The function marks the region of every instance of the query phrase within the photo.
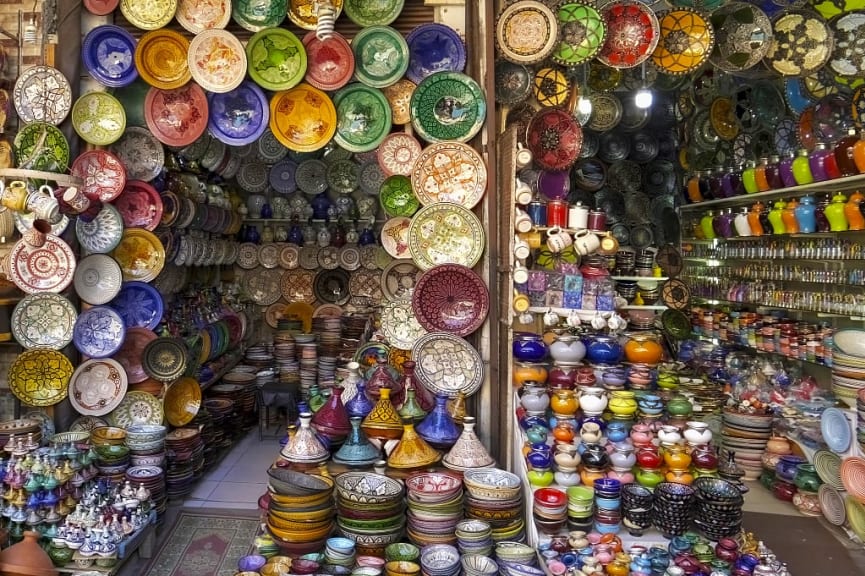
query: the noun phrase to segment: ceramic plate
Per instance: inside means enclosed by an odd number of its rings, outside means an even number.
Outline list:
[[[503,105],[513,106],[527,99],[532,90],[532,77],[526,65],[513,63],[503,59],[498,59],[495,64],[495,101]]]
[[[301,28],[307,30],[316,30],[318,22],[318,0],[288,0],[287,10],[289,19],[296,25]],[[343,0],[332,0],[331,3],[335,11],[334,16],[335,19],[339,17],[343,8]]]
[[[840,410],[833,408],[828,408],[821,414],[821,429],[823,440],[833,452],[841,454],[845,453],[849,448],[852,441],[852,434],[850,425],[844,413]]]
[[[412,261],[396,260],[388,264],[381,273],[380,282],[381,289],[383,296],[389,300],[406,299],[414,288],[421,273],[420,269]]]
[[[73,421],[69,428],[69,431],[84,431],[89,432],[98,427],[108,426],[108,422],[101,418],[90,416],[80,416]]]
[[[560,32],[559,42],[551,56],[557,64],[569,67],[583,63],[593,58],[603,46],[606,35],[606,28],[603,19],[596,9],[592,6],[576,2],[568,2],[559,4],[557,16]]]
[[[110,424],[125,429],[133,425],[162,425],[164,418],[164,411],[161,401],[152,394],[142,391],[128,391],[117,408],[108,414],[107,418]]]
[[[205,3],[198,0],[179,0],[175,15],[177,22],[190,33],[197,36],[206,31],[213,29],[222,29],[227,26],[231,18],[231,0],[209,0]]]
[[[860,357],[865,361],[865,331],[858,329],[843,329],[836,332],[833,336],[834,345],[839,350],[845,354]]]
[[[63,291],[72,281],[76,265],[75,257],[70,248],[62,239],[49,234],[44,245],[40,247],[34,247],[22,241],[18,241],[9,253],[8,260],[7,275],[21,290],[27,293],[48,292],[58,293]]]
[[[118,157],[125,167],[127,178],[134,180],[150,181],[160,174],[165,161],[164,149],[162,145],[148,129],[139,127],[127,127],[122,138],[111,146],[111,151]]]
[[[485,321],[489,308],[489,292],[483,280],[473,270],[460,265],[446,264],[433,267],[422,275],[416,284],[412,297],[414,313],[419,323],[427,330],[433,332],[445,332],[463,337],[476,331]]]
[[[73,281],[76,293],[84,301],[92,305],[99,305],[107,303],[115,297],[121,289],[122,275],[120,268],[116,261],[106,254],[92,254],[79,260],[74,274]]]
[[[62,353],[52,350],[37,349],[25,351],[18,355],[13,361],[8,370],[8,378],[9,388],[16,397],[28,406],[49,406],[59,403],[67,396],[69,380],[73,372],[73,366],[67,357]]]
[[[861,502],[865,499],[865,459],[858,456],[851,456],[843,459],[841,467],[841,476],[844,487],[850,494],[850,496]]]
[[[378,0],[371,2],[368,0],[345,0],[343,7],[345,13],[354,23],[363,28],[375,25],[386,25],[391,23],[397,19],[403,8],[404,4],[404,0]]]
[[[84,7],[92,14],[99,16],[105,16],[113,12],[119,6],[119,0],[84,0],[83,3]]]
[[[89,199],[104,202],[109,202],[115,199],[124,189],[126,182],[126,170],[117,156],[105,150],[90,150],[79,155],[73,163],[71,169],[71,175],[83,179],[81,190]]]
[[[172,426],[181,427],[191,422],[199,412],[202,398],[201,387],[194,378],[184,377],[173,383],[166,391],[163,398],[163,403],[166,421]]]
[[[149,85],[162,89],[180,88],[192,78],[188,65],[188,58],[189,42],[182,34],[166,29],[158,29],[144,34],[139,40],[135,53],[135,64],[139,74]]]
[[[505,8],[499,16],[496,25],[496,43],[503,57],[512,62],[520,64],[536,64],[547,58],[557,46],[559,39],[559,25],[555,14],[549,7],[536,0],[518,0]]]
[[[773,71],[783,76],[807,76],[816,72],[826,64],[832,54],[833,46],[832,32],[827,22],[816,13],[809,10],[790,9],[783,12],[773,23],[774,34],[771,46],[764,59],[765,64]]]
[[[149,343],[157,339],[157,335],[149,329],[132,327],[127,329],[124,342],[120,349],[114,354],[113,358],[122,365],[130,383],[139,383],[147,380],[149,376],[143,366],[143,352]]]
[[[411,175],[413,189],[423,205],[428,205],[439,202],[448,202],[458,204],[469,209],[473,208],[482,200],[487,184],[487,171],[483,159],[471,146],[456,142],[444,142],[431,145],[424,149],[415,162]]]
[[[818,475],[823,482],[838,490],[845,490],[841,477],[841,472],[842,458],[837,454],[829,450],[819,450],[815,452],[812,460]]]
[[[316,296],[314,290],[315,273],[309,270],[301,269],[286,270],[282,276],[280,282],[280,290],[282,295],[287,301],[292,302],[298,301],[305,302],[310,304],[315,302]]]
[[[138,228],[125,229],[120,241],[111,254],[121,267],[124,281],[136,281],[148,282],[156,278],[163,269],[165,262],[165,252],[161,241],[151,232]]]
[[[412,308],[412,301],[408,299],[397,299],[384,304],[381,314],[381,329],[387,341],[392,347],[410,351],[418,339],[427,333],[426,329],[419,323]]]
[[[243,45],[239,39],[231,33],[224,30],[207,30],[196,35],[190,43],[187,58],[187,64],[192,77],[201,88],[213,93],[222,93],[229,92],[239,86],[243,80],[247,70],[247,56]]]
[[[147,126],[159,141],[170,146],[188,146],[200,138],[208,126],[208,105],[206,95],[198,84],[191,82],[182,87],[170,90],[150,88],[145,101],[145,115]]]
[[[318,272],[315,277],[314,282],[313,289],[317,300],[322,302],[340,305],[346,304],[351,296],[349,288],[350,275],[346,271],[339,269],[335,269],[329,270],[325,269]]]
[[[14,157],[19,167],[27,165],[28,169],[55,172],[64,172],[68,169],[71,158],[69,144],[62,132],[53,125],[41,122],[34,122],[25,125],[18,131],[13,142]]]
[[[20,120],[26,123],[37,121],[57,125],[61,123],[69,113],[72,106],[72,93],[71,86],[63,74],[53,67],[38,65],[26,69],[16,80],[12,96],[16,111]]]
[[[560,108],[545,108],[536,113],[529,124],[526,143],[533,155],[534,161],[541,167],[548,170],[566,170],[578,159],[582,143],[582,129],[571,114]]]
[[[33,227],[36,217],[35,213],[29,212],[13,212],[13,216],[16,228],[22,235]],[[57,236],[62,236],[68,226],[70,221],[68,215],[62,214],[56,223],[51,224],[51,233]]]
[[[102,208],[93,220],[86,222],[79,217],[76,222],[76,236],[83,247],[90,253],[107,253],[113,250],[123,237],[123,219],[119,211],[112,204],[103,204]]]
[[[236,23],[245,29],[255,33],[265,29],[279,26],[287,15],[287,0],[268,0],[264,2],[257,0],[232,0],[232,16]]]
[[[467,396],[474,394],[482,385],[484,378],[484,368],[482,359],[476,350],[467,342],[461,338],[450,334],[433,332],[422,336],[412,348],[412,358],[416,363],[415,376],[430,392],[454,397],[461,391]]]
[[[299,152],[312,152],[320,149],[328,143],[336,132],[337,122],[337,114],[333,103],[327,94],[305,83],[301,84],[295,88],[275,94],[270,102],[270,128],[278,140],[289,149]]]
[[[728,72],[736,72],[746,70],[757,65],[771,48],[773,35],[771,22],[765,12],[754,4],[743,2],[728,2],[712,13],[711,20],[716,36],[716,42],[709,59],[715,67]]]
[[[380,90],[357,83],[353,83],[337,92],[334,97],[337,121],[335,141],[341,147],[352,152],[364,152],[374,150],[386,137],[392,126],[391,108]]]
[[[108,87],[122,87],[133,83],[139,75],[135,65],[134,57],[137,43],[133,36],[118,26],[110,25],[103,25],[95,28],[88,33],[82,42],[82,58],[85,66],[90,74],[100,83]]]
[[[78,366],[70,379],[69,388],[69,399],[74,409],[80,414],[94,416],[99,416],[107,414],[116,408],[123,399],[127,391],[128,383],[126,372],[120,364],[113,359],[88,359]]]
[[[418,86],[411,97],[411,107],[412,125],[421,137],[428,142],[451,141],[467,142],[478,133],[486,117],[486,102],[484,93],[478,83],[469,76],[458,72],[438,72],[426,77]]]
[[[184,341],[178,338],[158,337],[147,344],[143,351],[141,363],[144,370],[150,378],[162,382],[170,382],[180,377],[186,370],[189,359],[189,351]]]
[[[865,21],[865,11],[860,10],[843,14],[831,19],[829,25],[834,37],[834,47],[828,65],[837,74],[847,77],[862,77],[865,73]]]
[[[402,259],[412,258],[408,242],[408,237],[411,220],[405,217],[396,217],[390,219],[384,223],[381,232],[381,243],[383,247],[393,258]]]
[[[271,111],[268,105],[267,98],[259,87],[248,81],[242,83],[232,91],[224,94],[215,94],[210,97],[209,108],[209,124],[211,134],[226,144],[233,146],[240,146],[254,142],[264,133],[271,118]]]
[[[701,14],[694,9],[678,8],[662,13],[658,16],[660,31],[660,39],[651,56],[653,64],[668,74],[677,75],[685,74],[698,68],[709,57],[714,45],[714,33],[711,23]]]
[[[842,526],[846,522],[847,516],[845,499],[838,489],[828,485],[821,485],[818,491],[820,508],[824,518],[832,524],[838,526]]]
[[[435,23],[426,23],[414,28],[406,38],[409,49],[409,65],[406,76],[416,84],[435,72],[447,71],[454,72],[462,72],[466,65],[466,48],[458,33],[452,28],[443,24]]]
[[[288,90],[298,85],[305,75],[307,68],[307,59],[305,47],[297,36],[288,30],[280,28],[269,28],[260,31],[250,38],[247,44],[246,49],[248,64],[248,72],[253,81],[264,89],[273,91]]]
[[[395,175],[386,178],[381,187],[379,198],[382,207],[387,215],[391,217],[400,217],[398,216],[410,217],[418,210],[420,204],[412,189],[411,181],[408,177],[400,175]]]
[[[91,358],[104,358],[112,355],[122,346],[125,335],[125,325],[120,315],[114,310],[106,306],[95,306],[81,312],[74,327],[73,340],[76,347],[82,354]]]
[[[118,100],[106,92],[90,92],[78,98],[72,110],[72,124],[78,135],[88,143],[100,146],[105,146],[113,143],[121,137],[126,125],[125,110]]]
[[[410,109],[411,96],[416,88],[416,84],[405,78],[399,80],[394,84],[384,88],[383,91],[390,105],[393,117],[393,123],[397,125],[404,125],[411,122]]]
[[[280,296],[280,284],[282,271],[278,269],[257,268],[244,275],[242,283],[245,293],[252,301],[261,306],[267,306],[277,301]]]
[[[611,3],[600,9],[607,31],[604,43],[597,56],[598,60],[605,65],[615,68],[632,68],[639,65],[650,57],[658,44],[659,38],[659,22],[653,10],[640,2],[626,0]]]
[[[146,182],[129,180],[122,194],[114,201],[114,205],[120,213],[123,219],[124,228],[141,228],[152,231],[160,224],[163,211],[162,199],[156,189]]]
[[[299,265],[299,250],[297,246],[293,245],[287,245],[281,249],[279,257],[279,264],[281,268],[288,270],[297,268]]]
[[[555,67],[545,67],[537,70],[534,75],[532,86],[532,91],[536,101],[543,107],[563,106],[569,102],[574,94],[569,77],[561,70]]]
[[[150,0],[146,1],[136,0],[120,0],[120,10],[124,17],[134,26],[143,30],[154,30],[166,26],[174,16],[177,9],[178,4],[177,0]]]
[[[15,306],[10,322],[12,334],[15,340],[25,349],[44,348],[55,350],[60,350],[66,347],[72,340],[72,332],[78,315],[75,307],[64,296],[51,293],[37,293],[28,295]]]
[[[158,326],[162,318],[164,308],[163,299],[157,290],[147,283],[134,281],[123,283],[119,293],[109,304],[122,318],[127,329],[137,327],[146,328],[152,330]]]
[[[354,54],[348,42],[343,36],[336,32],[324,40],[318,38],[315,32],[310,32],[303,38],[308,60],[305,81],[311,85],[322,90],[333,91],[343,87],[351,80],[355,67]]]
[[[408,234],[408,243],[411,256],[420,269],[425,270],[441,264],[460,264],[471,268],[481,259],[485,246],[485,236],[483,228],[477,216],[469,210],[457,204],[441,202],[422,207],[411,221]]]
[[[406,41],[398,31],[388,26],[370,26],[361,30],[354,38],[351,45],[354,55],[356,78],[365,85],[376,88],[382,88],[393,84],[405,74],[408,68],[409,60],[409,50]]]
[[[417,160],[421,154],[421,145],[412,135],[404,132],[395,132],[388,135],[377,149],[377,160],[385,176],[400,175],[407,176],[411,174]]]

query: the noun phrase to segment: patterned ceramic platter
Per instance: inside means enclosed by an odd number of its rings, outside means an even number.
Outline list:
[[[103,204],[102,208],[93,220],[87,222],[79,217],[76,222],[76,235],[82,246],[90,253],[107,253],[113,250],[119,243],[123,236],[123,218],[117,208],[110,204]]]
[[[185,372],[189,359],[189,351],[184,341],[178,338],[159,337],[147,343],[142,355],[142,367],[149,377],[161,382],[170,382],[178,378]]]
[[[452,28],[443,24],[435,23],[426,23],[414,28],[406,38],[409,49],[409,65],[406,75],[410,80],[417,84],[432,73],[444,71],[461,72],[465,69],[467,55],[465,45],[457,32]]]
[[[314,290],[315,273],[309,270],[301,269],[286,270],[282,275],[280,282],[280,290],[282,295],[287,301],[292,302],[300,301],[310,304],[314,303],[316,298]]]
[[[378,162],[384,174],[390,176],[397,174],[402,175],[410,175],[422,150],[420,143],[410,134],[403,132],[394,132],[387,136],[377,150],[377,156]]]
[[[117,312],[108,306],[94,306],[82,312],[77,319],[73,333],[73,341],[76,347],[82,354],[91,358],[104,358],[112,355],[119,350],[124,341],[126,328],[123,320]]]
[[[336,143],[343,148],[352,152],[365,152],[373,150],[384,140],[392,126],[392,118],[390,106],[380,90],[358,83],[353,83],[338,91],[334,97],[337,121],[336,132],[334,138]]]
[[[386,25],[391,23],[397,19],[403,8],[404,4],[404,0],[345,0],[343,7],[345,13],[354,23],[363,28],[378,25]]]
[[[411,290],[413,290],[421,273],[420,269],[412,261],[399,260],[395,260],[385,267],[381,273],[380,284],[383,296],[389,300],[408,299]]]
[[[239,39],[229,32],[222,30],[208,30],[196,35],[190,43],[187,57],[189,70],[196,83],[209,92],[218,93],[229,92],[237,87],[243,81],[247,68],[247,56],[243,45]]]
[[[337,122],[336,108],[327,94],[305,83],[302,83],[295,88],[275,94],[270,102],[270,128],[275,136],[285,147],[298,152],[312,152],[320,149],[328,143],[336,132]]]
[[[528,68],[522,64],[518,64],[502,59],[498,59],[495,64],[495,98],[498,103],[511,106],[521,103],[528,98],[532,91],[532,77]]]
[[[77,134],[86,142],[100,146],[104,146],[114,143],[121,137],[126,126],[125,110],[118,100],[106,92],[90,92],[80,97],[76,102],[72,110],[72,124]]]
[[[612,2],[601,9],[607,32],[604,44],[596,58],[605,65],[619,69],[636,67],[649,58],[658,44],[660,30],[658,20],[651,8],[642,3],[630,0]]]
[[[200,384],[194,378],[184,377],[173,383],[166,391],[163,398],[163,404],[166,421],[172,426],[178,427],[184,426],[193,420],[200,409],[202,396]]]
[[[308,63],[305,79],[309,84],[322,90],[333,91],[343,87],[351,80],[355,67],[354,53],[345,37],[335,32],[329,37],[323,40],[318,38],[314,32],[310,32],[302,39],[307,53]]]
[[[71,175],[83,179],[81,190],[89,199],[109,202],[115,199],[124,189],[126,182],[126,170],[116,155],[105,150],[90,150],[79,155],[73,163],[71,169]]]
[[[233,146],[239,146],[255,142],[266,130],[271,117],[267,98],[262,90],[252,82],[246,81],[228,93],[211,95],[209,105],[209,123],[211,134],[224,143]]]
[[[741,127],[740,123],[735,114],[735,109],[730,98],[724,97],[719,97],[714,100],[710,109],[710,119],[712,127],[721,139],[731,141],[737,136]]]
[[[182,34],[166,29],[159,29],[144,34],[139,40],[135,53],[135,64],[141,78],[154,87],[167,90],[180,87],[187,83],[191,77],[188,62],[189,41]]]
[[[136,281],[148,282],[154,279],[163,269],[165,262],[165,252],[161,241],[152,232],[138,228],[131,228],[123,231],[122,238],[111,254],[121,267],[124,281]]]
[[[716,41],[709,60],[715,67],[728,72],[736,72],[752,68],[760,62],[771,47],[773,34],[771,20],[757,5],[745,2],[728,2],[713,12],[710,21],[715,31]]]
[[[245,294],[257,304],[263,306],[268,306],[277,301],[280,297],[280,286],[282,271],[278,269],[257,268],[248,272],[244,275],[242,283]]]
[[[50,292],[57,293],[61,292],[71,283],[76,265],[75,257],[68,244],[56,236],[49,234],[44,245],[40,247],[34,247],[22,241],[18,241],[9,254],[9,263],[7,269],[7,275],[21,290],[29,294],[40,292]]]
[[[489,292],[482,278],[468,267],[452,264],[447,264],[432,267],[420,277],[412,295],[413,310],[418,322],[427,330],[433,332],[445,332],[463,337],[476,331],[486,319],[489,309]]]
[[[289,19],[296,25],[301,28],[307,30],[315,30],[318,23],[318,0],[288,0],[287,10]],[[331,3],[335,11],[334,16],[335,19],[339,17],[343,8],[343,0],[332,0]]]
[[[393,347],[410,350],[421,336],[425,335],[427,331],[418,321],[412,307],[412,301],[408,299],[401,299],[391,301],[385,304],[381,313],[381,329],[388,343]]]
[[[461,338],[447,333],[433,332],[421,337],[412,348],[412,358],[416,363],[415,375],[422,384],[433,393],[454,397],[461,391],[468,397],[479,389],[484,379],[484,369],[483,362],[478,352],[467,342]]]
[[[480,221],[474,213],[460,205],[444,202],[440,202],[423,207],[413,218],[409,229],[408,240],[411,257],[422,271],[441,264],[460,264],[471,268],[481,259],[485,246],[485,234]]]
[[[13,142],[14,156],[18,166],[28,165],[28,169],[58,172],[64,172],[69,167],[70,159],[70,151],[68,142],[62,132],[53,125],[41,122],[33,122],[22,127],[18,132]]]
[[[556,63],[565,66],[575,66],[593,58],[603,46],[606,34],[606,28],[603,19],[596,9],[589,5],[576,2],[567,2],[559,5],[557,16],[560,33],[560,39],[551,56]]]
[[[535,73],[532,84],[532,91],[537,101],[540,105],[545,107],[554,106],[563,106],[570,100],[573,94],[570,80],[566,74],[561,69],[553,67],[545,67],[540,69]]]
[[[114,360],[106,358],[87,360],[80,364],[71,377],[69,384],[69,399],[74,409],[79,413],[84,415],[99,416],[107,414],[116,408],[126,395],[128,384],[127,374],[122,366]]]
[[[100,83],[109,87],[122,87],[133,83],[139,76],[134,59],[137,43],[133,36],[120,27],[112,25],[103,25],[95,28],[88,33],[82,42],[82,59],[89,73]]]
[[[151,88],[148,92],[145,102],[145,118],[148,127],[159,141],[170,146],[188,146],[200,138],[207,128],[208,122],[208,102],[203,89],[197,83],[191,82],[182,87],[170,90]]]
[[[399,175],[387,177],[382,184],[379,196],[379,200],[384,211],[390,217],[410,217],[420,208],[420,203],[412,189],[411,181],[407,176]]]
[[[359,269],[361,265],[360,249],[357,246],[351,245],[347,245],[340,248],[338,257],[339,265],[342,269],[351,271]]]
[[[143,360],[143,352],[149,343],[157,339],[157,335],[149,329],[132,327],[127,329],[125,338],[123,344],[113,357],[124,369],[130,383],[137,383],[145,381],[149,377],[142,364]]]
[[[55,350],[60,350],[68,345],[72,340],[72,332],[78,315],[76,309],[67,298],[61,295],[50,293],[35,293],[28,295],[16,305],[11,318],[11,328],[14,339],[25,349],[43,348]]]
[[[809,10],[790,9],[786,11],[773,21],[774,34],[771,46],[764,59],[765,64],[773,71],[783,76],[808,76],[822,68],[830,59],[833,49],[833,40],[832,31],[826,21],[816,13]]]
[[[122,281],[122,272],[116,261],[108,255],[96,253],[80,259],[77,264],[73,279],[75,291],[82,300],[92,305],[100,305],[109,302],[120,292]]]
[[[114,201],[114,205],[122,216],[125,228],[142,228],[153,231],[160,223],[163,211],[163,204],[161,196],[150,184],[141,181],[129,180],[122,194]]]
[[[251,32],[257,32],[267,28],[276,27],[280,25],[287,15],[287,0],[232,0],[232,17],[238,25]]]
[[[179,0],[175,15],[177,22],[186,30],[195,35],[213,29],[222,29],[227,26],[231,18],[231,0]]]
[[[829,25],[834,37],[834,47],[828,65],[833,71],[842,76],[851,77],[860,77],[865,75],[865,11],[860,10],[843,14],[830,20]]]
[[[150,0],[146,1],[136,0],[120,0],[120,10],[124,17],[132,24],[138,28],[144,30],[154,30],[166,26],[174,16],[177,9],[178,4],[177,0]]]
[[[69,431],[84,431],[89,432],[98,427],[108,426],[108,422],[102,418],[91,416],[80,416],[73,421],[69,428]]]
[[[8,374],[9,388],[18,399],[28,406],[51,406],[61,401],[67,396],[69,380],[73,372],[73,366],[67,357],[58,351],[39,349],[25,351],[18,355],[9,367]]]
[[[411,223],[411,219],[404,217],[394,217],[385,222],[382,228],[380,237],[382,246],[393,258],[402,259],[412,258],[408,243],[408,233]]]
[[[351,296],[349,285],[350,281],[350,276],[348,272],[340,269],[325,269],[319,271],[315,277],[313,288],[317,301],[340,305],[347,303]]]
[[[162,297],[156,289],[149,284],[142,282],[133,281],[123,283],[120,291],[114,299],[109,304],[122,318],[127,329],[137,327],[146,328],[152,330],[158,326],[162,318],[164,310],[164,305]]]
[[[148,392],[132,390],[127,392],[120,403],[107,417],[110,424],[124,429],[134,425],[162,425],[164,418],[164,409],[161,401],[152,394]]]
[[[299,38],[290,31],[280,28],[267,28],[257,33],[250,38],[246,46],[249,76],[262,88],[273,91],[288,90],[298,85],[305,75],[307,68],[307,57],[305,48]]]
[[[482,157],[471,147],[465,144],[456,142],[443,142],[431,145],[424,149],[417,160],[411,173],[413,189],[421,203],[426,206],[439,202],[450,202],[470,209],[477,205],[484,195],[487,183],[487,169]]]
[[[496,25],[496,38],[497,46],[502,56],[509,61],[520,64],[536,64],[548,57],[557,46],[559,39],[559,27],[557,17],[550,8],[536,0],[518,0],[505,8],[499,16]]]
[[[112,145],[111,150],[120,160],[126,169],[128,179],[149,181],[158,176],[163,167],[165,159],[163,146],[148,129],[139,127],[127,127],[122,138]]]
[[[413,93],[416,88],[416,84],[405,78],[403,78],[382,90],[390,105],[393,117],[393,123],[399,125],[404,125],[411,122],[411,98]]]
[[[57,125],[61,123],[69,113],[72,106],[72,93],[70,84],[63,74],[53,67],[38,65],[26,69],[16,80],[13,92],[13,102],[20,120],[26,123],[37,121]]]
[[[469,76],[458,72],[437,72],[427,77],[418,85],[411,98],[411,107],[412,125],[421,137],[428,142],[451,141],[465,142],[475,136],[482,126],[486,116],[486,103],[483,91],[476,81]]]
[[[660,29],[660,38],[656,47],[651,56],[653,64],[668,74],[676,75],[685,74],[698,68],[709,57],[714,45],[714,31],[710,22],[700,13],[693,9],[679,8],[661,13],[658,17]]]
[[[571,114],[560,108],[544,108],[535,114],[528,126],[526,143],[533,155],[534,161],[541,167],[548,170],[565,170],[573,164],[579,156],[582,144],[582,129]]]
[[[276,244],[270,243],[268,244],[264,244],[259,247],[258,256],[258,260],[261,265],[266,268],[274,268],[279,265],[280,247]]]
[[[351,46],[354,54],[356,78],[365,85],[376,88],[383,88],[393,84],[406,73],[409,63],[409,49],[405,39],[396,29],[386,26],[371,26],[361,30],[352,41]]]

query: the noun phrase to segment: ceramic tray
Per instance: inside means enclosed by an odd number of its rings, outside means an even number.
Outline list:
[[[76,322],[73,333],[73,340],[77,349],[84,355],[91,358],[102,358],[109,357],[119,350],[124,341],[126,328],[123,319],[115,310],[106,306],[95,306],[81,312]]]
[[[173,383],[164,394],[163,403],[166,421],[172,426],[179,427],[184,426],[193,420],[200,408],[202,397],[200,384],[194,378],[184,377]]]
[[[142,367],[149,377],[161,382],[170,382],[180,377],[185,371],[189,362],[189,351],[184,341],[178,338],[160,337],[149,342],[144,349],[141,363]]]
[[[127,391],[128,383],[126,372],[120,364],[114,360],[106,358],[86,360],[77,367],[70,380],[69,387],[69,399],[74,409],[80,414],[92,416],[101,416],[107,414],[116,408],[123,399]]]
[[[133,281],[131,282],[124,282],[118,294],[109,304],[122,318],[127,329],[137,327],[146,328],[152,330],[158,326],[162,318],[164,308],[163,299],[156,289],[147,283]]]
[[[42,122],[33,122],[23,126],[15,136],[13,143],[14,156],[18,166],[27,165],[29,169],[53,172],[65,172],[70,164],[70,150],[68,142],[63,134],[56,126]]]
[[[485,235],[482,225],[474,213],[460,205],[442,202],[424,207],[412,218],[408,233],[408,243],[411,256],[420,269],[427,270],[437,265],[450,263],[473,267],[480,259],[485,247]]]
[[[290,302],[298,301],[305,302],[309,304],[315,302],[316,297],[314,289],[315,273],[309,270],[300,269],[286,270],[282,275],[280,282],[280,290],[283,297]]]
[[[72,334],[78,314],[76,309],[67,298],[61,295],[50,293],[36,293],[28,295],[16,305],[10,320],[12,334],[16,342],[26,349],[43,348],[55,350],[60,350],[66,347],[72,340]]]
[[[150,89],[145,100],[144,111],[147,126],[157,139],[164,144],[177,147],[190,145],[202,136],[208,126],[208,105],[206,96],[202,88],[193,81],[183,86],[172,90]]]
[[[607,30],[604,44],[597,56],[598,61],[607,66],[615,68],[632,68],[639,65],[650,57],[658,44],[660,36],[658,20],[653,10],[640,2],[627,0],[609,3],[600,10]]]
[[[433,393],[455,397],[461,390],[467,397],[479,390],[484,378],[484,367],[480,355],[470,344],[461,338],[447,333],[433,332],[420,337],[412,349],[412,357],[416,364],[415,375],[422,384]]]

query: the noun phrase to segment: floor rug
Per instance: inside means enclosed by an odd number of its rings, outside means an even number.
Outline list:
[[[180,511],[163,544],[145,572],[145,576],[231,576],[236,573],[238,559],[250,552],[261,521],[257,511],[249,511],[185,509]]]

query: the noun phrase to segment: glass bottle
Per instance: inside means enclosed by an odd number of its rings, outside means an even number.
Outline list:
[[[779,155],[773,155],[769,157],[769,162],[766,167],[766,177],[770,189],[779,189],[784,187],[784,184],[781,178],[780,171],[780,164],[781,160]]]
[[[793,170],[793,163],[796,157],[794,152],[790,151],[780,160],[779,167],[779,175],[782,182],[782,187],[792,187],[797,185]]]
[[[417,427],[416,431],[426,442],[439,449],[446,450],[453,446],[460,434],[460,430],[454,421],[447,409],[447,405],[448,397],[442,394],[437,394],[435,407],[423,420]]]
[[[856,164],[854,157],[854,148],[859,139],[855,128],[849,128],[847,136],[838,141],[834,149],[834,154],[837,165],[842,176],[851,176],[856,175],[860,172]]]
[[[441,453],[430,445],[415,429],[413,420],[406,419],[402,421],[403,429],[400,441],[389,455],[387,461],[388,466],[395,469],[410,469],[423,468],[436,463],[441,459]]]
[[[717,199],[725,197],[724,195],[722,183],[725,170],[720,166],[715,168],[715,170],[711,172],[708,178],[709,193],[712,198]]]
[[[364,418],[372,411],[374,404],[370,398],[366,395],[366,383],[362,378],[355,383],[356,390],[355,394],[346,402],[346,411],[350,417],[357,417]]]
[[[762,192],[770,190],[770,186],[766,172],[769,164],[769,157],[762,157],[755,169],[755,180],[758,190]]]
[[[733,222],[734,216],[732,212],[732,208],[727,208],[714,218],[713,227],[718,237],[727,238],[733,236]]]
[[[747,207],[745,207],[735,216],[734,225],[736,232],[739,237],[747,237],[753,235],[749,223],[749,212]]]
[[[311,426],[312,414],[308,412],[300,413],[300,425],[285,447],[280,452],[281,456],[286,460],[294,463],[315,464],[323,462],[329,458],[330,454],[324,444],[319,440]]]
[[[706,239],[713,239],[717,237],[714,231],[713,224],[714,217],[715,215],[713,211],[709,211],[705,213],[701,220],[701,228],[703,232],[703,237]]]
[[[748,215],[748,222],[751,233],[754,236],[762,236],[765,232],[761,222],[761,215],[765,208],[764,204],[760,202],[756,202],[752,207]]]
[[[782,214],[782,220],[784,223],[786,234],[794,234],[799,232],[798,222],[795,215],[795,211],[798,206],[797,199],[793,199],[785,204]]]
[[[702,177],[702,171],[696,171],[687,182],[686,187],[687,197],[691,203],[695,203],[702,202],[704,199],[701,189],[700,181]]]
[[[755,193],[759,191],[759,188],[756,177],[757,177],[756,162],[752,160],[747,162],[745,170],[742,173],[742,180],[746,193]]]
[[[859,173],[865,173],[865,129],[860,133],[859,140],[854,144],[852,154],[856,166]]]
[[[786,229],[783,220],[782,214],[786,203],[782,200],[780,200],[775,203],[773,208],[769,213],[768,217],[772,228],[772,233],[777,235],[786,233]]]
[[[363,467],[372,465],[381,458],[381,450],[372,444],[366,436],[361,428],[361,418],[353,417],[350,421],[351,430],[345,442],[333,456],[333,461],[342,465]]]
[[[848,223],[845,212],[845,206],[847,199],[845,195],[839,192],[833,196],[831,203],[825,208],[825,215],[830,225],[830,231],[835,232],[848,230]]]
[[[739,189],[741,186],[741,177],[734,167],[728,167],[722,177],[722,197],[733,197],[739,194]]]
[[[800,233],[812,233],[816,232],[816,210],[815,199],[811,196],[805,196],[800,199],[799,206],[795,208],[795,213]]]
[[[848,230],[861,230],[865,229],[865,219],[861,211],[862,203],[865,198],[861,192],[855,191],[850,197],[845,207],[845,215],[848,222]]]
[[[795,159],[793,160],[792,167],[794,178],[797,185],[806,185],[815,181],[811,171],[808,150],[803,148],[799,150]]]
[[[832,152],[828,150],[825,143],[818,142],[809,157],[809,166],[814,182],[826,181],[830,178],[827,166],[827,161],[830,155],[834,157]]]
[[[391,389],[386,387],[380,389],[379,399],[376,403],[372,410],[363,420],[361,426],[364,432],[371,438],[386,440],[395,439],[399,438],[403,431],[402,419],[400,417],[390,399]]]
[[[475,418],[471,416],[465,416],[463,420],[463,430],[457,441],[444,457],[442,462],[444,466],[450,469],[462,471],[473,468],[487,468],[495,465],[495,461],[489,453],[474,431],[475,423]]]

